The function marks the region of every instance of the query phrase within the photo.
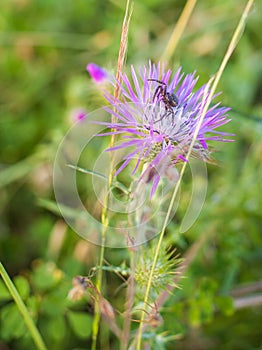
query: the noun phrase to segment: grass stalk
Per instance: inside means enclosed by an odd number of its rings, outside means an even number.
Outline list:
[[[113,181],[113,176],[114,172],[113,165],[113,157],[110,152],[110,165],[108,181],[107,186],[108,191],[105,195],[101,217],[102,227],[103,227],[101,235],[102,238],[99,262],[99,268],[96,281],[96,287],[99,292],[101,292],[103,274],[102,267],[104,259],[105,249],[106,234],[108,226],[109,221],[108,216],[108,199],[109,201],[108,193]],[[133,9],[133,2],[130,7],[130,2],[131,1],[127,0],[125,14],[123,22],[122,29],[118,59],[117,66],[117,71],[116,80],[120,83],[126,56],[127,49],[127,45],[128,31],[131,17]],[[95,303],[95,313],[93,322],[92,337],[92,343],[91,350],[95,350],[96,349],[98,330],[99,330],[100,314],[98,302],[97,300]],[[116,84],[114,95],[116,99],[120,94],[120,88],[119,84]],[[110,142],[110,147],[112,147],[115,141],[115,136],[116,135],[112,134]],[[115,120],[115,118],[112,114],[112,124]]]
[[[23,301],[15,286],[9,276],[7,272],[1,262],[0,263],[0,274],[2,277],[5,284],[8,289],[18,308],[18,309],[22,316],[28,329],[35,344],[37,349],[40,350],[47,350],[47,349],[41,336],[33,320],[30,315],[30,314]]]

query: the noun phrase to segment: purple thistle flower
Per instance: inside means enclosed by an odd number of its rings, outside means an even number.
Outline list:
[[[105,96],[112,107],[105,107],[106,111],[115,116],[117,122],[105,124],[113,130],[100,135],[118,134],[123,136],[120,142],[107,151],[132,148],[123,158],[123,162],[116,172],[117,176],[136,156],[136,163],[133,173],[135,173],[140,164],[144,165],[140,179],[144,178],[146,182],[152,181],[151,197],[156,190],[160,180],[163,175],[175,180],[177,171],[171,170],[177,162],[185,162],[187,153],[191,143],[205,104],[210,92],[206,93],[206,85],[202,86],[196,92],[192,92],[198,80],[195,73],[184,75],[180,67],[173,76],[171,71],[150,62],[148,66],[141,68],[138,75],[133,67],[131,67],[132,80],[130,81],[125,73],[122,77],[122,83],[114,82],[119,85],[122,99],[115,99],[113,95],[106,92]],[[191,157],[197,158],[207,162],[212,162],[211,152],[206,142],[210,140],[219,141],[233,141],[225,137],[233,135],[215,130],[230,121],[227,117],[227,113],[231,108],[221,107],[219,102],[209,107],[205,115],[191,153]]]
[[[94,63],[89,63],[86,68],[86,69],[95,83],[99,83],[104,82],[107,78],[108,80],[108,74],[103,68],[99,66]]]

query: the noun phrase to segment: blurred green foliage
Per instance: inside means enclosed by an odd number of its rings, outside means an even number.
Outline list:
[[[37,324],[49,349],[87,349],[90,343],[93,310],[90,303],[68,301],[67,295],[71,287],[71,279],[77,274],[86,274],[97,262],[98,248],[82,240],[61,222],[58,212],[48,209],[43,200],[54,201],[52,186],[52,167],[58,145],[67,130],[73,122],[75,110],[81,108],[89,112],[101,107],[104,102],[100,90],[93,84],[85,70],[87,63],[94,62],[104,67],[110,72],[115,72],[125,2],[97,0],[54,1],[38,0],[2,0],[0,18],[0,138],[1,160],[0,187],[1,195],[0,256]],[[190,190],[187,184],[183,185],[180,207],[175,220],[168,227],[167,240],[170,246],[176,246],[182,256],[203,235],[207,235],[207,239],[179,284],[181,288],[171,295],[163,310],[164,323],[157,334],[152,332],[144,335],[149,338],[153,348],[184,349],[262,349],[261,322],[261,306],[235,310],[231,291],[239,286],[261,281],[262,241],[261,157],[262,153],[262,65],[261,4],[257,2],[248,20],[245,32],[225,71],[219,86],[223,103],[233,108],[230,114],[233,120],[223,129],[236,134],[234,143],[219,145],[219,167],[209,166],[209,185],[206,203],[197,222],[189,231],[181,236],[176,226],[187,207]],[[184,34],[170,63],[170,68],[177,68],[180,64],[187,73],[196,70],[200,76],[199,84],[204,83],[217,70],[230,38],[245,5],[244,1],[205,1],[198,3]],[[186,1],[136,0],[130,28],[127,64],[145,64],[149,59],[158,60]],[[0,280],[0,348],[16,350],[30,349],[34,347],[19,313],[2,282]],[[109,271],[107,290],[113,304],[120,308],[124,301],[124,292],[115,293],[123,282]],[[120,265],[129,257],[124,250],[107,249],[105,258],[114,266]],[[166,331],[180,339],[169,342],[160,333]],[[112,349],[117,349],[117,339],[110,339]],[[94,147],[89,155],[93,160],[97,151]]]

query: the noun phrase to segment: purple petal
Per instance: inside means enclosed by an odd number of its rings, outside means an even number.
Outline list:
[[[104,80],[108,79],[108,73],[103,68],[99,66],[94,63],[89,63],[86,68],[86,69],[90,75],[94,82],[99,83],[103,82]]]

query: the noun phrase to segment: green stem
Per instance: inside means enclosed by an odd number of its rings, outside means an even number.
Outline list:
[[[105,248],[105,243],[106,235],[108,224],[108,216],[107,218],[108,211],[107,206],[108,208],[108,195],[106,195],[105,198],[104,203],[104,207],[102,211],[101,220],[103,228],[102,233],[102,238],[100,255],[99,264],[99,268],[96,281],[96,287],[99,293],[100,291],[101,293],[102,282],[103,272],[102,267],[104,258]],[[92,334],[92,343],[91,350],[96,350],[97,336],[99,328],[100,316],[100,314],[99,301],[95,301],[95,311],[93,323]],[[110,172],[108,184],[108,188],[109,188],[112,182],[113,171],[112,170],[112,162],[110,165]]]
[[[10,278],[4,267],[0,261],[0,273],[2,277],[4,282],[10,293],[16,303],[19,310],[32,337],[34,341],[37,348],[37,349],[42,350],[47,350],[47,349],[39,332],[30,316],[29,312],[24,303],[22,299]]]
[[[135,258],[134,253],[130,248],[130,263],[131,269],[130,276],[127,283],[126,302],[125,306],[126,306],[124,322],[122,336],[122,340],[120,349],[122,350],[126,350],[127,349],[130,336],[131,314],[132,308],[134,303],[135,289],[135,278],[134,280],[135,272]]]
[[[205,89],[203,99],[203,104],[205,100],[206,101],[202,109],[201,115],[198,124],[194,133],[193,138],[186,157],[187,161],[189,158],[198,134],[205,115],[211,102],[213,96],[220,79],[225,68],[231,55],[239,40],[241,35],[243,32],[246,20],[249,13],[253,4],[253,0],[249,0],[246,5],[239,22],[234,32],[226,52],[223,58],[218,71],[215,77],[210,79]],[[187,164],[185,161],[182,168],[180,173],[180,177],[176,184],[170,203],[162,230],[161,231],[150,273],[144,300],[144,310],[146,309],[152,282],[152,280],[160,249],[164,234],[175,199],[179,187]],[[136,349],[139,350],[141,349],[141,345],[143,329],[143,324],[145,316],[145,312],[142,312],[140,321],[140,326],[138,331],[137,340],[137,345]],[[213,81],[208,97],[207,96],[209,87]]]
[[[148,280],[147,286],[144,299],[144,303],[143,310],[146,310],[148,303],[149,296],[153,278],[154,273],[161,246],[165,232],[174,203],[178,190],[180,182],[179,182],[177,186],[176,185],[169,205],[169,206],[165,219],[159,238],[154,257]],[[143,325],[145,316],[145,312],[141,313],[140,325],[138,330],[137,341],[137,345],[136,349],[139,350],[141,349],[141,345],[143,329]]]

